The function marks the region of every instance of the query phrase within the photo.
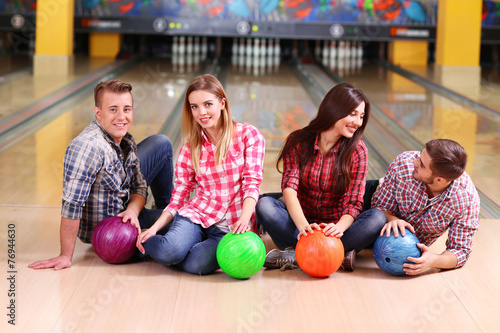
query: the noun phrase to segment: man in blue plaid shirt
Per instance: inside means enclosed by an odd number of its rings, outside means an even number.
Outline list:
[[[110,216],[121,216],[124,223],[131,223],[139,230],[150,227],[161,214],[162,210],[169,203],[173,187],[172,144],[165,135],[152,135],[137,145],[128,131],[133,121],[133,101],[130,84],[113,80],[99,83],[94,90],[95,105],[94,110],[96,119],[71,141],[65,152],[60,236],[61,244],[61,252],[58,257],[33,263],[28,266],[35,269],[52,268],[58,270],[71,266],[77,236],[82,242],[90,243],[93,229],[103,219]],[[145,209],[148,185],[151,187],[157,209]]]

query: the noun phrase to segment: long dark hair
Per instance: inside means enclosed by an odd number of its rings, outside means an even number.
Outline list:
[[[341,137],[339,141],[339,150],[333,170],[333,191],[338,197],[343,195],[353,177],[350,167],[352,156],[357,146],[358,142],[362,138],[370,113],[370,104],[368,99],[361,90],[347,83],[343,83],[335,86],[328,92],[319,107],[316,117],[305,127],[291,133],[287,138],[278,158],[276,166],[279,172],[282,172],[279,166],[284,157],[288,154],[296,147],[298,147],[300,156],[300,169],[310,161],[313,155],[315,139],[318,133],[329,130],[337,121],[346,117],[363,102],[365,103],[365,113],[362,126],[357,129],[352,138]]]

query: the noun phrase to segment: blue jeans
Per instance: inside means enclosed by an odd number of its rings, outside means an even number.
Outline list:
[[[158,134],[149,137],[140,142],[137,146],[137,152],[140,163],[141,171],[153,195],[157,209],[148,209],[144,208],[139,215],[139,221],[142,229],[151,227],[161,214],[170,201],[173,189],[173,148],[171,143],[167,136]]]
[[[176,267],[186,272],[199,275],[204,275],[212,273],[219,268],[216,256],[217,247],[225,232],[214,226],[208,228],[204,228],[200,225],[194,223],[189,219],[178,214],[176,214],[173,220],[168,227],[168,231],[163,235],[156,235],[148,239],[144,244],[146,254],[164,265]]]
[[[285,204],[271,195],[261,197],[258,202],[256,208],[256,214],[258,223],[262,225],[269,234],[277,247],[282,250],[288,247],[295,247],[297,243],[297,237],[299,232],[285,207]],[[345,252],[353,250],[359,251],[373,243],[379,235],[381,229],[386,222],[386,215],[381,211],[377,209],[370,209],[363,212],[358,216],[350,227],[346,230],[341,238]]]

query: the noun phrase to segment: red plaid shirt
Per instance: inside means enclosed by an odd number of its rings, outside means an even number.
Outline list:
[[[237,123],[235,137],[232,141],[227,157],[221,165],[215,166],[215,152],[216,148],[203,133],[200,161],[200,173],[195,172],[192,162],[189,143],[185,143],[181,148],[175,169],[176,179],[171,201],[165,210],[170,212],[174,217],[176,213],[188,218],[193,222],[207,228],[225,218],[229,226],[235,223],[241,214],[244,198],[251,197],[257,201],[259,197],[259,187],[263,178],[263,165],[265,149],[265,140],[262,134],[252,125]],[[253,230],[255,230],[255,218],[253,214],[251,221]],[[191,199],[191,193],[194,189],[195,195]]]
[[[480,199],[473,183],[468,174],[464,172],[462,176],[457,179],[441,194],[429,200],[425,184],[415,179],[412,174],[414,169],[413,161],[420,156],[420,152],[413,151],[400,154],[392,163],[372,199],[372,206],[388,212],[409,223],[414,227],[420,242],[429,246],[448,229],[448,237],[446,243],[446,248],[457,256],[458,262],[457,267],[463,266],[467,260],[472,249],[473,236],[478,228],[479,221]]]
[[[338,152],[339,146],[338,142],[324,157],[318,146],[319,134],[314,145],[314,153],[311,160],[301,172],[299,168],[299,153],[297,147],[284,157],[283,162],[282,191],[286,188],[291,188],[297,191],[299,201],[308,223],[337,223],[341,216],[347,214],[355,218],[360,214],[363,204],[363,197],[365,189],[366,175],[368,171],[367,158],[367,149],[363,141],[359,141],[356,149],[353,154],[350,167],[353,177],[345,193],[340,198],[336,198],[332,188],[333,183],[332,172]]]

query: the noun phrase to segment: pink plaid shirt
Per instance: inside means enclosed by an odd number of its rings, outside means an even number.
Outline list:
[[[251,197],[257,201],[259,197],[259,187],[263,178],[263,165],[265,149],[265,140],[262,134],[254,127],[248,124],[236,123],[236,132],[227,156],[221,165],[215,166],[215,154],[216,148],[203,133],[200,161],[200,174],[195,171],[192,163],[189,143],[185,143],[181,148],[175,169],[176,179],[171,201],[165,209],[173,215],[177,213],[206,228],[226,218],[229,227],[236,222],[241,214],[244,198]],[[253,214],[251,220],[252,230],[256,231],[255,214]],[[194,189],[195,194],[191,199],[191,194]]]
[[[415,229],[416,235],[421,243],[429,246],[448,229],[448,237],[446,243],[446,248],[457,256],[458,262],[456,268],[464,265],[468,258],[472,249],[473,234],[478,230],[479,221],[480,199],[473,183],[468,174],[464,172],[462,176],[455,180],[444,192],[437,196],[429,199],[425,186],[422,182],[415,179],[412,175],[414,168],[413,161],[420,156],[420,152],[413,151],[400,154],[391,164],[382,182],[377,189],[372,199],[372,206],[388,212],[411,224]]]

